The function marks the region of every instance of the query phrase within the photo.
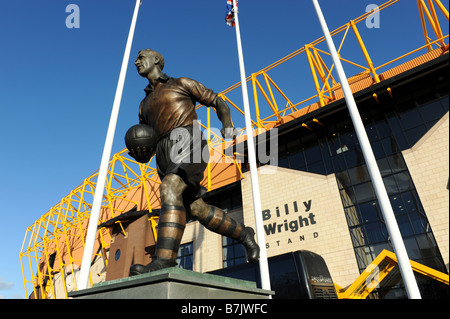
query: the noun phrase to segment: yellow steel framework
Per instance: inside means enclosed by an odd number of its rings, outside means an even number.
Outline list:
[[[81,257],[95,189],[98,171],[91,175],[27,229],[20,254],[25,293],[34,298],[58,298],[53,281],[58,273],[70,274],[74,276],[60,276],[64,290],[63,296],[66,297],[68,288],[76,289],[75,274],[81,262]],[[250,75],[246,81],[252,83],[255,118],[251,120],[254,129],[268,130],[282,123],[287,116],[301,116],[301,112],[316,103],[321,107],[343,97],[340,86],[332,75],[334,64],[327,65],[323,57],[331,55],[318,46],[325,41],[323,36],[286,56],[263,69]],[[347,58],[339,57],[343,61],[362,70],[348,81],[368,80],[370,84],[381,82],[380,72],[398,61],[424,51],[433,52],[433,46],[440,48],[443,52],[448,51],[448,32],[445,36],[442,30],[448,30],[449,13],[440,0],[416,0],[426,44],[376,67],[373,62],[357,27],[360,22],[377,12],[368,12],[331,32],[332,36],[342,35],[338,48],[339,54],[349,33],[353,32],[357,40],[357,48],[352,48],[352,52],[359,48],[364,56],[365,65],[354,62]],[[125,211],[115,204],[119,201],[151,210],[158,202],[157,190],[153,189],[159,182],[156,170],[151,163],[144,165],[126,157],[126,149],[111,157],[102,205],[101,222],[119,215]],[[280,65],[304,53],[310,70],[316,93],[310,97],[296,101],[291,100],[269,74]],[[198,104],[197,110],[206,109],[207,125],[202,127],[206,128],[211,155],[227,158],[241,172],[239,162],[234,153],[231,157],[224,154],[223,139],[211,129],[210,109]],[[93,259],[102,257],[106,266],[108,261],[107,251],[111,241],[111,235],[108,229],[100,229],[98,233],[99,248]],[[235,111],[243,115],[243,111],[233,99],[232,92],[241,85],[240,82],[221,92],[219,96],[229,103]],[[132,203],[128,195],[138,189],[143,189],[144,203]],[[215,181],[209,164],[207,171],[206,185],[209,191]],[[401,0],[390,0],[378,7],[380,11],[385,10]],[[442,28],[438,16],[440,12],[447,21],[446,27]],[[244,136],[244,128],[239,131],[238,138]],[[301,123],[302,127],[311,130],[307,123]],[[403,19],[407,23],[416,20],[412,19]],[[345,290],[340,296],[348,297]],[[428,33],[430,25],[434,34]],[[91,273],[91,283],[96,281]],[[150,219],[154,228],[157,223]],[[119,226],[125,232],[120,222]],[[396,30],[389,30],[392,34]],[[393,93],[388,89],[389,94]]]
[[[335,286],[339,299],[366,299],[372,291],[376,289],[387,276],[397,265],[397,260],[395,254],[386,250],[383,250],[354,282],[350,286],[344,289],[335,283]],[[444,284],[449,285],[449,275],[443,273],[413,261],[410,261],[413,271],[424,275]]]

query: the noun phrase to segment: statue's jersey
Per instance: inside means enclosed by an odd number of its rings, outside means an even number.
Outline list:
[[[173,78],[165,76],[166,77],[160,77],[159,81],[153,88],[149,86],[145,89],[147,95],[141,102],[139,110],[139,117],[140,123],[147,124],[154,128],[159,138],[163,137],[175,128],[192,125],[193,121],[197,119],[195,108],[196,102],[209,106],[213,104],[217,95],[214,92],[195,80],[184,77],[180,78]]]

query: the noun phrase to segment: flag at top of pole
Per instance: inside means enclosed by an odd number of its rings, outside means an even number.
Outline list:
[[[225,17],[226,22],[229,26],[234,27],[235,25],[235,20],[234,7],[233,0],[227,0],[226,13],[226,19]],[[236,10],[237,8],[237,0],[236,1]]]

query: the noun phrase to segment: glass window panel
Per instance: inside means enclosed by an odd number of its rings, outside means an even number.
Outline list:
[[[355,130],[353,128],[352,120],[349,118],[343,121],[340,121],[336,123],[336,129],[342,134]]]
[[[222,250],[223,260],[228,260],[229,258],[229,247],[224,247]]]
[[[287,152],[286,147],[286,145],[280,138],[278,146],[279,157],[281,157],[285,156],[286,152]]]
[[[239,243],[238,243],[234,245],[235,249],[235,258],[244,256],[244,258],[246,254],[245,253],[245,249],[243,245]]]
[[[384,152],[385,150],[386,155],[390,155],[396,153],[397,153],[400,151],[395,141],[392,137],[388,137],[381,140],[381,142],[383,146]]]
[[[322,161],[322,158],[320,150],[319,145],[314,145],[316,146],[310,147],[304,150],[305,157],[307,162],[307,164],[316,162],[321,161]]]
[[[410,110],[405,112],[403,112],[400,116],[400,122],[403,129],[406,130],[410,129],[419,125],[423,124],[423,121],[418,110],[419,109],[414,108]]]
[[[383,158],[386,156],[382,145],[380,141],[374,141],[376,142],[371,142],[371,146],[375,157],[377,159]]]
[[[346,189],[343,189],[340,191],[341,195],[341,197],[344,207],[353,206],[356,204],[355,196],[353,191],[352,187],[350,187]]]
[[[375,125],[378,133],[379,138],[381,139],[386,137],[391,136],[391,131],[388,122],[384,121],[386,120],[380,120],[382,121],[378,121]]]
[[[231,238],[224,236],[222,236],[226,238],[226,245],[232,245],[234,244],[234,240]]]
[[[394,172],[407,169],[406,168],[406,165],[401,154],[402,153],[396,153],[392,155],[387,157],[387,159],[392,170]]]
[[[324,158],[324,163],[326,171],[326,174],[330,174],[334,172],[334,170],[332,164],[331,159],[329,155],[327,151],[326,151],[327,153],[323,152]]]
[[[419,205],[420,207],[418,200],[414,194],[411,193],[413,192],[407,191],[409,192],[402,193],[401,196],[402,196],[405,207],[408,212],[411,212],[420,210]]]
[[[395,214],[396,215],[400,215],[405,213],[406,211],[402,198],[400,195],[396,194],[397,195],[390,196],[390,200],[392,208]]]
[[[360,224],[365,221],[361,221],[359,215],[355,206],[350,206],[352,207],[345,208],[345,212],[347,217],[348,224],[349,226],[353,226],[360,225]]]
[[[361,118],[363,122],[363,123],[366,127],[370,126],[373,122],[372,118],[369,112],[365,113],[361,113]],[[365,108],[361,106],[364,103],[359,103],[359,107],[361,108]],[[367,103],[364,104],[367,105]]]
[[[322,162],[318,162],[311,164],[308,163],[307,168],[308,168],[308,172],[319,174],[326,174],[323,162],[321,161]]]
[[[359,248],[355,248],[355,253],[359,269],[362,271],[363,270],[373,261],[373,258],[369,250],[368,251],[368,247],[361,247]]]
[[[297,152],[297,153],[290,155],[289,159],[290,165],[292,169],[298,169],[305,166],[305,160],[302,152]]]
[[[356,136],[353,134],[355,133],[350,133],[346,134],[343,134],[339,136],[339,137],[341,144],[342,149],[350,149],[348,150],[354,149],[357,141],[356,140]]]
[[[337,180],[339,188],[340,189],[344,188],[348,188],[351,183],[350,178],[347,173],[347,171],[341,171],[337,173],[336,174]]]
[[[426,232],[428,227],[428,223],[424,216],[423,217],[421,213],[415,212],[409,214],[412,225],[415,233],[418,234],[424,233]]]
[[[379,139],[378,133],[376,128],[375,125],[370,125],[366,127],[366,132],[369,139],[369,141],[375,141]]]
[[[405,245],[409,259],[413,260],[420,259],[421,257],[420,249],[419,248],[417,244],[416,237],[405,238],[404,241]]]
[[[193,268],[193,261],[192,256],[189,256],[185,257],[180,261],[179,266],[184,269],[188,269],[188,270]]]
[[[288,140],[288,142],[286,144],[287,151],[288,151],[292,153],[294,152],[298,152],[301,147],[300,142],[300,140],[298,139],[292,138],[294,139]]]
[[[374,200],[376,199],[374,190],[371,183],[365,183],[360,185],[354,186],[355,197],[357,202],[361,203],[369,201]]]
[[[381,174],[383,176],[391,174],[391,168],[389,164],[389,162],[387,158],[377,159],[377,164]]]
[[[390,195],[398,193],[398,189],[397,186],[396,181],[393,175],[388,176],[382,178],[385,186],[388,193],[388,195]]]
[[[377,203],[375,202],[370,202],[358,205],[360,210],[361,216],[363,222],[368,222],[380,220],[380,214]]]
[[[366,243],[364,239],[365,237],[364,233],[364,229],[361,227],[356,227],[350,229],[351,238],[353,243],[353,246],[356,247],[364,246]]]
[[[438,121],[439,120],[433,120],[435,121],[430,121],[426,123],[426,126],[428,130],[432,128]]]
[[[407,212],[412,212],[418,210],[417,206],[410,195],[411,194],[405,193],[406,194],[401,196],[404,198],[403,203],[404,201],[405,208]]]
[[[177,262],[179,267],[182,268],[190,270],[194,269],[193,268],[193,242],[181,245],[177,255]]]
[[[401,128],[397,117],[396,116],[392,116],[388,118],[388,119],[393,135],[397,143],[397,144],[401,150],[404,150],[410,147],[405,137],[402,128]]]
[[[350,150],[344,153],[345,160],[348,168],[351,168],[360,165],[364,164],[364,159],[362,153],[358,150],[354,149],[356,150]]]
[[[338,137],[333,135],[333,136],[329,138],[329,147],[330,155],[333,156],[337,154],[339,154],[341,147]]]
[[[393,248],[391,244],[387,242],[385,243],[381,243],[373,245],[371,245],[371,248],[373,256],[378,256],[383,250],[387,250],[392,252],[393,250]]]
[[[361,165],[356,167],[352,168],[347,171],[350,178],[350,182],[353,184],[358,184],[369,181],[371,179],[370,178],[366,165]]]
[[[441,104],[446,112],[450,111],[449,110],[449,97],[448,95],[445,97],[441,98],[441,101],[440,99]]]
[[[435,240],[431,234],[432,233],[426,233],[416,237],[417,239],[418,246],[420,250],[422,257],[426,258],[429,257],[434,257],[438,255],[438,251]]]
[[[446,267],[441,258],[437,257],[433,257],[431,258],[426,258],[418,262],[424,265],[444,273],[448,272]],[[447,296],[446,298],[448,299],[448,295],[449,291],[448,289],[448,285],[442,285],[443,290],[442,291],[435,299],[442,298],[442,296]]]
[[[396,219],[402,235],[404,237],[412,235],[414,235],[414,233],[408,217],[408,215],[404,214],[405,215],[396,216]]]
[[[420,86],[422,87],[416,89],[412,92],[417,104],[421,105],[430,101],[436,99],[436,93],[434,89],[429,86]]]
[[[397,186],[400,192],[408,191],[409,190],[413,188],[412,182],[409,175],[406,171],[402,172],[401,172],[394,175]]]
[[[388,237],[387,230],[385,226],[382,222],[374,222],[376,223],[365,224],[365,229],[367,237],[367,243],[370,244],[378,243],[383,241],[387,241]]]
[[[441,105],[439,100],[435,100],[435,101],[421,105],[419,109],[420,113],[424,120],[424,121],[428,122],[438,120],[443,116],[446,112]]]
[[[342,171],[346,169],[346,166],[344,158],[342,154],[342,153],[339,155],[333,156],[332,159],[334,167],[336,172]]]
[[[187,268],[188,268],[192,269],[193,265],[193,255],[188,255],[190,256],[187,256],[186,260],[186,264]]]
[[[223,247],[222,250],[222,258],[224,267],[228,267],[234,265],[235,265],[246,262],[245,251],[245,250],[242,244],[241,244],[235,240],[228,241],[228,239],[227,238],[227,243],[231,242],[230,243],[229,245]]]
[[[426,134],[427,130],[426,126],[425,125],[421,125],[419,126],[409,130],[405,131],[405,136],[406,136],[410,146],[411,148],[416,143]]]
[[[289,168],[290,168],[289,162],[289,158],[287,157],[283,158],[282,158],[278,160],[278,167]]]

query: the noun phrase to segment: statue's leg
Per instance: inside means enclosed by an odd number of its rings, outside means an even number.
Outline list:
[[[254,238],[255,233],[252,227],[246,227],[232,218],[221,209],[207,204],[200,198],[191,204],[191,214],[197,218],[201,224],[205,226],[207,229],[219,234],[236,240],[242,243],[246,250],[248,262],[256,262],[259,258],[260,249]]]
[[[182,198],[182,194],[186,187],[185,182],[178,176],[174,174],[168,174],[163,180],[160,187],[161,201],[161,210],[158,223],[157,240],[155,253],[152,257],[152,262],[146,266],[136,264],[131,266],[130,271],[130,276],[149,272],[169,267],[175,266],[177,254],[184,231],[186,223],[186,213]]]

